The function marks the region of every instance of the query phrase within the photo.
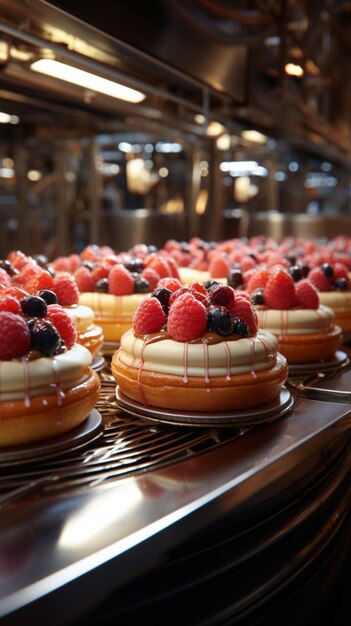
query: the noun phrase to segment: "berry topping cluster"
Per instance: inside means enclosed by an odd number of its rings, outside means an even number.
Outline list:
[[[10,360],[23,357],[33,358],[33,350],[45,356],[53,356],[71,348],[75,342],[77,337],[76,327],[69,316],[58,302],[55,293],[49,290],[40,290],[37,295],[30,295],[20,288],[8,286],[0,294],[0,360]]]
[[[186,287],[178,287],[172,291],[170,282],[167,286],[159,286],[153,291],[150,297],[146,297],[140,304],[134,316],[133,327],[135,334],[142,335],[166,331],[173,340],[180,342],[189,342],[197,339],[207,332],[234,339],[255,335],[258,329],[257,320],[257,315],[251,304],[249,295],[244,292],[237,293],[229,286],[211,280],[204,283],[195,282]]]
[[[263,268],[259,269],[249,280],[246,288],[247,292],[251,297],[252,304],[259,306],[265,306],[272,309],[286,310],[294,308],[314,309],[318,309],[319,305],[319,296],[316,288],[309,279],[301,277],[298,282],[294,282],[294,279],[290,271],[280,265],[275,265],[271,269]]]
[[[312,268],[308,275],[308,278],[314,285],[318,291],[329,291],[333,290],[342,291],[349,291],[351,288],[351,283],[348,274],[348,269],[344,264],[340,263],[328,264],[330,263],[324,263],[319,266]]]

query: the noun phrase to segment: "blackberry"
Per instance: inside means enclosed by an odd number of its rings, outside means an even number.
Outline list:
[[[207,330],[210,331],[215,332],[221,336],[229,336],[233,334],[234,330],[234,319],[232,315],[229,310],[222,306],[217,307],[210,307],[207,314]]]
[[[59,333],[52,323],[46,320],[37,320],[30,330],[31,334],[31,343],[33,348],[39,351],[46,356],[52,356],[58,353],[61,348],[61,337]]]
[[[240,269],[238,268],[232,268],[229,272],[227,278],[227,284],[234,289],[239,287],[244,284],[242,283],[244,282],[242,273]]]
[[[298,266],[302,274],[302,277],[305,278],[307,277],[309,273],[311,268],[304,262],[300,262]]]
[[[344,291],[348,289],[348,282],[346,278],[342,277],[338,277],[335,281],[333,287],[334,285],[334,289],[342,291]]]
[[[165,314],[167,315],[169,307],[169,300],[172,294],[172,291],[164,287],[158,287],[160,288],[156,288],[152,293],[151,296],[154,297],[159,300],[160,304],[161,304]]]
[[[94,268],[94,264],[92,262],[85,260],[81,263],[81,267],[82,266],[86,267],[89,271],[92,271]]]
[[[95,286],[95,291],[102,293],[107,293],[108,291],[108,278],[104,277],[106,278],[103,278],[98,281],[97,282]]]
[[[144,267],[144,263],[142,259],[136,258],[132,258],[124,263],[125,268],[131,272],[141,273],[143,271]]]
[[[9,275],[10,276],[14,276],[14,275],[19,273],[12,265],[10,261],[6,259],[0,261],[0,268],[6,271]]]
[[[219,286],[220,284],[219,282],[211,279],[209,280],[208,280],[203,283],[206,290],[209,291],[214,287]]]
[[[34,259],[39,266],[45,269],[46,269],[49,262],[47,257],[45,255],[39,254],[38,255],[34,255]]]
[[[135,292],[138,293],[146,293],[150,291],[150,285],[149,281],[145,278],[141,276],[137,275],[137,277],[135,280]]]
[[[321,268],[327,278],[330,279],[333,277],[334,271],[332,267],[332,266],[327,263],[323,263],[321,266]]]
[[[294,282],[298,282],[303,278],[303,274],[300,267],[296,265],[293,265],[288,268],[288,272],[292,277]]]
[[[264,294],[264,290],[262,289],[257,289],[252,293],[251,298],[251,303],[254,305],[264,305],[265,303]]]
[[[244,338],[249,336],[249,327],[247,323],[241,319],[239,318],[235,318],[234,321],[234,334]]]
[[[48,265],[46,269],[51,276],[55,278],[56,272],[53,266],[52,265]]]
[[[47,304],[43,298],[36,296],[25,296],[20,302],[21,307],[22,311],[26,316],[31,317],[45,317],[47,313]]]
[[[294,266],[296,266],[297,262],[297,257],[294,255],[288,255],[287,254],[286,259],[289,263],[291,267]]]
[[[45,301],[47,305],[53,304],[57,304],[58,303],[58,299],[56,295],[53,291],[49,290],[40,290],[38,294],[40,298],[41,298]]]

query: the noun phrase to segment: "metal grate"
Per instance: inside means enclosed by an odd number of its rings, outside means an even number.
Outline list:
[[[242,435],[248,429],[230,428],[221,429],[185,427],[151,424],[119,410],[114,400],[116,384],[107,367],[100,373],[101,383],[101,395],[96,408],[103,418],[103,429],[101,437],[77,451],[68,451],[44,460],[31,460],[18,465],[0,466],[0,507],[15,500],[20,500],[39,491],[47,493],[66,494],[71,490],[93,488],[103,483],[126,477],[139,472],[144,472],[182,461],[200,453],[205,452]]]

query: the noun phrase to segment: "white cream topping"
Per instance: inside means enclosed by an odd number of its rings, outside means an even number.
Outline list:
[[[95,317],[94,310],[93,312],[92,308],[85,305],[78,304],[70,307],[63,307],[65,311],[70,317],[74,323],[78,332],[80,333],[85,331],[94,323]]]
[[[42,395],[50,395],[70,389],[88,378],[92,355],[85,347],[75,343],[72,348],[66,352],[53,357],[42,357],[27,362],[24,358],[10,361],[0,361],[0,401],[24,399],[29,402],[30,397]]]
[[[135,336],[132,329],[122,335],[119,356],[122,363],[133,368],[180,376],[184,378],[196,376],[207,378],[229,376],[254,372],[273,368],[276,361],[277,339],[271,334],[260,330],[255,337],[232,340],[224,340],[215,344],[193,343],[182,343],[167,339],[149,343]]]
[[[113,320],[116,318],[131,318],[133,315],[139,304],[146,296],[150,296],[150,293],[142,294],[133,294],[122,296],[116,296],[112,294],[108,294],[95,292],[85,292],[80,294],[79,299],[79,303],[92,308],[95,314],[96,321],[103,320]]]
[[[258,321],[259,327],[264,329],[275,335],[289,334],[294,335],[311,334],[327,332],[334,326],[334,314],[333,310],[326,306],[320,305],[318,309],[291,309],[287,310],[265,309],[259,307],[255,307],[258,315]]]
[[[329,292],[319,292],[319,298],[321,303],[331,308],[336,311],[348,311],[349,309],[351,315],[351,291],[333,291]]]

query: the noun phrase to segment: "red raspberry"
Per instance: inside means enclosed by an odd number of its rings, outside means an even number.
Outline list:
[[[260,268],[255,272],[249,280],[246,286],[246,289],[249,294],[251,294],[258,289],[264,289],[266,285],[268,278],[268,270],[265,268]]]
[[[256,263],[254,259],[251,257],[247,255],[242,258],[240,262],[240,267],[242,272],[245,272],[256,267]]]
[[[17,299],[10,295],[4,295],[6,296],[1,295],[0,298],[0,311],[8,311],[18,315],[22,315],[22,308]]]
[[[286,268],[286,269],[290,267],[290,264],[288,260],[283,257],[278,253],[270,253],[270,254],[267,260],[267,266],[268,268],[272,268],[277,265]]]
[[[87,292],[94,292],[95,282],[92,274],[87,267],[81,266],[75,271],[74,276],[76,283],[80,293]]]
[[[6,286],[10,286],[11,284],[11,279],[9,275],[4,269],[0,268],[0,283]]]
[[[334,266],[333,265],[334,275],[333,277],[334,283],[337,278],[344,278],[349,282],[348,272],[348,268],[342,263],[336,262]],[[0,277],[0,283],[1,281],[1,275]]]
[[[98,263],[93,269],[91,273],[92,278],[94,283],[94,285],[100,280],[109,276],[110,270],[111,270],[113,266],[111,264],[111,266],[107,264],[102,264]]]
[[[201,283],[197,281],[194,281],[190,283],[189,287],[194,290],[198,292],[204,294],[202,295],[207,296],[207,291],[205,286]]]
[[[221,255],[214,255],[211,259],[209,265],[208,270],[210,274],[211,278],[223,278],[227,276],[229,272],[230,268],[230,264],[228,260]]]
[[[69,257],[57,257],[51,264],[55,271],[68,272],[70,271],[70,264]]]
[[[70,273],[74,273],[79,267],[81,263],[81,259],[79,255],[77,254],[71,254],[69,257],[69,271]]]
[[[318,309],[319,305],[319,297],[318,292],[315,286],[307,279],[303,279],[296,283],[295,287],[296,295],[296,305],[301,308],[306,309]]]
[[[331,291],[331,284],[329,278],[325,274],[323,270],[319,267],[315,267],[309,272],[308,277],[311,283],[315,286],[318,291]]]
[[[157,288],[162,287],[166,288],[173,292],[174,292],[181,288],[183,286],[182,285],[178,279],[174,278],[163,278],[158,281]]]
[[[23,317],[7,311],[0,311],[0,360],[9,360],[21,357],[25,355],[29,352],[31,345],[30,331]]]
[[[63,272],[58,272],[55,276],[53,280],[53,286],[52,290],[57,294],[58,301],[61,306],[70,306],[78,303],[79,297],[79,291],[75,281],[73,277],[69,273]]]
[[[247,299],[246,294],[236,293],[235,295],[235,299],[232,303],[228,305],[228,309],[232,314],[234,318],[239,318],[247,323],[251,335],[256,335],[258,328],[258,319],[257,314],[252,305],[250,301]]]
[[[207,311],[204,305],[200,302],[190,293],[183,293],[173,304],[169,310],[167,329],[174,341],[185,342],[191,341],[199,337],[205,332],[207,324]]]
[[[270,274],[267,281],[264,291],[264,299],[268,308],[283,310],[290,309],[296,306],[295,284],[290,274],[283,268],[277,266]]]
[[[26,291],[20,288],[15,286],[11,286],[11,287],[4,288],[6,289],[1,293],[2,297],[6,295],[11,296],[18,300],[22,300],[25,297],[29,295],[30,294]]]
[[[108,289],[109,293],[117,296],[128,295],[134,293],[134,282],[133,278],[128,270],[121,264],[115,264],[111,269],[109,273],[108,280]]]
[[[40,267],[36,264],[32,262],[27,262],[21,269],[19,273],[14,278],[14,282],[19,285],[24,286],[28,283],[30,279],[37,275],[41,271]]]
[[[76,327],[70,316],[68,314],[61,306],[56,304],[48,305],[46,318],[45,319],[51,322],[55,327],[59,333],[66,345],[67,349],[71,348],[77,340],[77,332]]]
[[[101,250],[98,246],[94,244],[90,244],[82,251],[81,255],[81,259],[93,262],[97,262],[101,257]]]
[[[170,269],[171,273],[171,275],[175,278],[179,280],[181,278],[180,277],[178,269],[178,265],[176,261],[173,257],[169,256],[167,256],[167,263]]]
[[[28,280],[25,284],[25,288],[31,295],[37,291],[44,290],[54,290],[54,279],[48,271],[44,270],[40,270],[38,273]]]
[[[170,307],[176,299],[183,295],[187,293],[189,293],[196,299],[202,303],[206,306],[207,300],[207,293],[205,296],[203,293],[189,287],[185,286],[172,293],[170,297],[169,304]]]
[[[147,296],[140,303],[133,317],[133,329],[136,335],[142,335],[159,332],[165,324],[167,320],[167,318],[164,312],[161,304],[157,298]]]
[[[234,301],[234,290],[230,286],[224,285],[218,285],[211,289],[209,293],[209,296],[211,303],[228,307],[228,305]]]
[[[11,263],[14,268],[20,270],[29,260],[29,259],[23,252],[16,250],[15,251],[11,251],[7,256],[7,258]]]
[[[160,282],[160,277],[158,273],[154,270],[150,268],[146,268],[141,272],[141,276],[147,280],[148,280],[150,288],[150,291],[152,291],[157,287],[159,280]]]
[[[150,268],[155,270],[159,274],[160,278],[172,277],[172,272],[170,267],[165,258],[152,252],[145,260],[145,264],[146,268]]]

